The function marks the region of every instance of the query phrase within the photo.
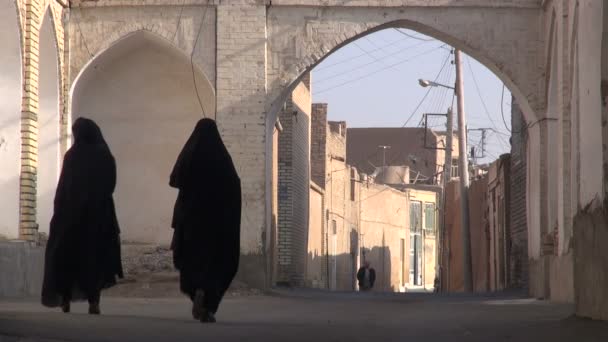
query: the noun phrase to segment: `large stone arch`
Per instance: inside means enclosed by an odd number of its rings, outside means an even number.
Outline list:
[[[526,121],[533,122],[541,113],[545,106],[543,92],[539,86],[543,79],[542,57],[543,50],[539,43],[542,36],[537,29],[542,13],[541,9],[527,6],[494,8],[490,11],[482,7],[454,7],[446,9],[418,7],[403,9],[390,9],[379,7],[306,7],[274,6],[268,10],[268,53],[270,61],[268,85],[271,91],[268,106],[269,122],[275,119],[276,114],[287,96],[300,78],[333,52],[353,41],[380,30],[393,27],[411,29],[435,38],[459,49],[479,61],[505,83],[522,108]]]
[[[190,58],[163,37],[148,31],[140,30],[121,38],[91,60],[74,81],[71,92],[71,118],[75,119],[81,116],[92,118],[99,124],[117,161],[118,179],[115,194],[116,207],[124,239],[133,241],[164,244],[169,244],[172,210],[177,192],[168,186],[168,178],[176,157],[198,120],[204,116],[215,118],[215,90],[205,74],[196,66],[192,64]]]
[[[269,68],[268,75],[269,95],[267,104],[266,137],[266,155],[270,157],[272,149],[272,127],[285,100],[305,75],[328,56],[342,47],[373,32],[389,28],[402,28],[411,29],[442,41],[463,51],[491,70],[510,90],[521,108],[527,123],[532,123],[544,115],[545,100],[542,88],[543,72],[542,46],[538,43],[543,35],[537,29],[543,13],[540,8],[525,6],[507,6],[503,8],[497,7],[489,11],[485,8],[472,6],[436,8],[428,7],[395,8],[344,6],[339,7],[325,6],[312,7],[274,6],[267,11]],[[271,192],[272,187],[270,173],[272,160],[266,159],[266,191]],[[271,213],[267,209],[265,219],[270,220]],[[539,150],[536,156],[539,161],[542,154]],[[267,194],[267,207],[271,197]]]
[[[17,238],[19,234],[19,200],[21,136],[20,132],[21,128],[22,70],[21,28],[19,14],[14,0],[2,0],[2,6],[0,6],[0,42],[2,49],[0,56],[0,109],[0,158],[2,162],[0,166],[0,222],[0,235],[9,238]]]
[[[39,227],[39,231],[48,234],[50,221],[53,213],[53,203],[60,167],[60,160],[61,140],[60,136],[61,114],[61,81],[61,70],[58,54],[59,50],[54,19],[50,7],[44,14],[39,32],[39,84],[38,88],[39,100],[38,125],[38,161],[37,184],[37,220]]]

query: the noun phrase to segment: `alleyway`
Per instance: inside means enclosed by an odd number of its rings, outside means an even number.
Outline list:
[[[541,341],[608,341],[608,324],[571,317],[572,307],[513,297],[466,297],[460,296],[444,297],[420,294],[396,295],[367,295],[347,293],[298,292],[276,293],[269,296],[229,297],[218,315],[219,323],[214,325],[203,325],[190,319],[188,303],[183,299],[135,299],[111,298],[103,302],[104,315],[99,317],[84,315],[85,305],[76,305],[72,314],[66,315],[44,309],[34,301],[3,301],[0,305],[0,341],[264,341],[417,341]]]

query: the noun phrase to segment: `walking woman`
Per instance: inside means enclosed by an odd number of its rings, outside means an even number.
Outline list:
[[[194,318],[203,322],[213,323],[221,300],[237,272],[240,250],[241,188],[239,178],[229,153],[223,143],[215,122],[210,119],[201,119],[183,148],[176,162],[170,178],[170,186],[179,189],[172,224],[174,231],[172,246],[175,267],[180,271],[180,288],[193,302],[192,314]]]
[[[50,225],[50,233],[45,255],[45,267],[42,294],[42,305],[49,307],[61,306],[63,312],[70,312],[70,301],[89,300],[89,314],[100,314],[100,290],[116,285],[116,276],[123,278],[120,251],[119,229],[112,196],[116,182],[116,168],[115,161],[96,123],[89,119],[79,117],[72,126],[74,144],[65,154],[63,165],[54,200],[54,212]]]

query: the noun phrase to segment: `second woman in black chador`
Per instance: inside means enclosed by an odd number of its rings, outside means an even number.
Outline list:
[[[100,314],[99,303],[101,290],[116,285],[116,276],[123,277],[120,252],[119,228],[112,195],[116,184],[116,168],[115,161],[102,135],[100,128],[91,119],[79,118],[74,123],[72,129],[75,142],[65,155],[54,201],[54,212],[50,225],[50,232],[45,254],[45,266],[42,293],[42,304],[49,307],[61,306],[64,312],[70,312],[70,302],[77,300],[89,300],[89,314]]]
[[[180,190],[175,205],[172,225],[174,229],[172,245],[175,266],[180,272],[180,287],[182,292],[188,295],[193,302],[192,316],[203,322],[215,322],[215,315],[221,300],[237,272],[240,252],[241,190],[240,181],[232,160],[222,140],[215,122],[210,119],[201,119],[183,148],[177,160],[170,178],[170,186]]]

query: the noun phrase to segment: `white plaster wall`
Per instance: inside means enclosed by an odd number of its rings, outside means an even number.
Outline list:
[[[58,61],[55,37],[53,31],[52,19],[49,12],[44,17],[40,33],[39,82],[39,100],[40,108],[38,116],[38,127],[39,131],[38,140],[39,149],[38,154],[37,199],[37,220],[40,232],[48,233],[49,225],[53,212],[53,202],[59,174],[60,140],[59,92]]]
[[[584,206],[591,202],[594,198],[603,199],[602,135],[600,86],[601,80],[601,54],[602,28],[603,1],[580,1],[579,6],[579,24],[577,36],[577,50],[578,60],[575,66],[575,72],[578,76],[578,86],[573,90],[577,93],[580,130],[580,194],[579,205]]]
[[[179,152],[199,119],[203,117],[194,87],[191,65],[188,58],[161,39],[143,31],[123,39],[91,63],[77,81],[73,92],[72,119],[82,116],[91,118],[99,124],[116,159],[118,175],[117,188],[114,196],[123,239],[132,241],[163,244],[170,242],[172,212],[177,192],[168,185],[170,173]],[[206,115],[215,118],[215,97],[213,89],[202,73],[195,68],[199,92]]]
[[[0,53],[0,234],[10,238],[18,238],[19,212],[19,179],[20,157],[20,128],[21,94],[21,60],[19,26],[14,0],[0,0],[0,44],[2,53]]]

